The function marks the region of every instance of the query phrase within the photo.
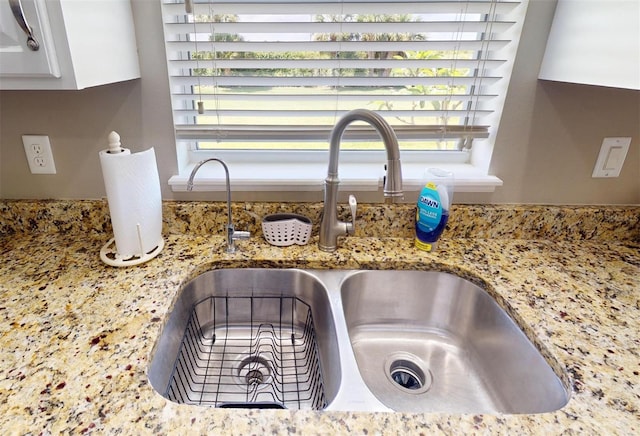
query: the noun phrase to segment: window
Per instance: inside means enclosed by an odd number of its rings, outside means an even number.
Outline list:
[[[176,135],[181,173],[170,181],[175,189],[183,189],[190,165],[212,154],[223,158],[235,169],[234,186],[245,185],[247,189],[318,189],[326,174],[328,137],[334,123],[349,110],[363,107],[380,113],[394,127],[400,143],[405,183],[419,183],[424,169],[428,165],[453,166],[472,190],[490,190],[501,181],[486,174],[526,7],[526,1],[477,0],[407,1],[362,0],[306,1],[282,0],[204,0],[178,1],[164,0],[165,34]],[[373,128],[356,123],[346,131],[341,148],[340,178],[376,190],[382,174],[383,146]],[[199,178],[216,189],[221,175]]]

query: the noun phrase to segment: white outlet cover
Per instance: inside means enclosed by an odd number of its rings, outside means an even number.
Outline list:
[[[50,143],[48,136],[42,135],[23,135],[22,138],[23,143],[27,160],[32,174],[56,174],[56,170]]]
[[[627,153],[631,142],[632,137],[612,137],[608,138],[604,138],[595,166],[592,174],[592,178],[606,178],[619,177]]]

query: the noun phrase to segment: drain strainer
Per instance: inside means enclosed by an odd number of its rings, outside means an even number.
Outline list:
[[[236,379],[237,383],[242,386],[247,386],[253,390],[264,388],[270,384],[272,380],[271,371],[271,366],[268,360],[260,356],[255,355],[244,358],[240,363],[237,370]]]
[[[390,356],[386,361],[385,366],[385,372],[389,380],[397,387],[405,392],[415,394],[420,394],[428,391],[431,386],[433,381],[431,372],[425,367],[423,363],[418,357],[408,353],[399,353]]]

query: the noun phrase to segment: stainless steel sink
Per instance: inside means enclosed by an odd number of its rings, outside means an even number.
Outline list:
[[[359,370],[366,384],[378,399],[393,410],[412,412],[440,411],[466,413],[537,413],[557,410],[567,403],[569,396],[567,390],[546,361],[509,316],[483,289],[468,281],[448,273],[409,271],[363,271],[351,275],[342,282],[341,291],[346,323]]]
[[[562,408],[569,399],[569,391],[538,351],[506,313],[483,289],[459,277],[443,272],[268,269],[220,269],[204,273],[182,287],[153,353],[148,373],[151,384],[160,394],[174,402],[220,407],[247,407],[327,410],[480,413],[540,413]]]

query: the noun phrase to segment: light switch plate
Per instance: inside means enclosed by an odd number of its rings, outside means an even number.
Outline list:
[[[604,178],[619,177],[627,153],[630,145],[632,137],[612,137],[610,138],[604,138],[592,175],[592,178]]]

